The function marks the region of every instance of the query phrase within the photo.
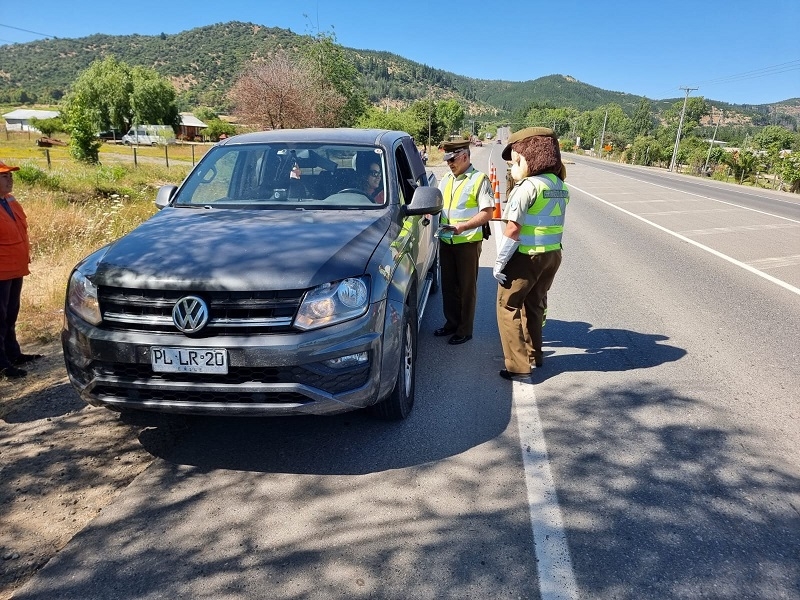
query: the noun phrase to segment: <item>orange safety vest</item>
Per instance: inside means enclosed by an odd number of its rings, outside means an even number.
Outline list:
[[[0,280],[7,280],[19,278],[29,274],[30,250],[27,228],[27,220],[24,210],[12,195],[5,196],[6,204],[10,208],[12,215],[7,212],[0,202]]]

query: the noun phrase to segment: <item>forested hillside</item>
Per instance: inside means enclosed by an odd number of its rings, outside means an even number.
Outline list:
[[[239,22],[228,22],[193,29],[172,35],[144,36],[140,35],[112,36],[99,34],[77,39],[51,39],[0,47],[3,58],[0,68],[0,103],[54,103],[66,94],[79,73],[96,60],[112,54],[128,64],[149,67],[170,79],[179,92],[180,109],[189,110],[201,105],[223,110],[229,109],[226,94],[236,76],[248,61],[266,56],[280,48],[291,52],[306,38],[289,30]],[[635,95],[596,88],[564,75],[552,75],[531,81],[517,82],[472,79],[408,60],[394,54],[379,51],[347,49],[363,78],[371,103],[401,105],[430,96],[437,98],[455,98],[464,103],[472,116],[511,115],[533,105],[574,108],[582,112],[611,103],[619,104],[626,113],[632,114],[641,98]],[[739,106],[709,99],[718,108],[763,120],[776,111],[774,106]],[[781,111],[791,115],[800,112],[800,98],[781,103]],[[682,98],[651,99],[655,110],[660,112]]]

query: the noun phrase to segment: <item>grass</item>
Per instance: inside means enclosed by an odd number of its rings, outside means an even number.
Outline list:
[[[26,133],[10,133],[0,149],[0,161],[21,167],[14,175],[14,195],[26,211],[31,245],[31,274],[24,279],[20,315],[16,326],[20,343],[49,342],[57,338],[62,327],[64,298],[68,277],[75,264],[90,253],[125,234],[156,212],[154,201],[158,186],[169,183],[180,183],[188,173],[192,165],[191,147],[181,145],[168,146],[169,168],[164,155],[164,148],[140,148],[136,150],[138,167],[133,163],[133,149],[122,146],[105,145],[101,148],[100,165],[86,165],[69,158],[67,147],[55,146],[46,150],[36,146],[34,135],[29,141]],[[196,146],[195,155],[197,161],[208,147]]]

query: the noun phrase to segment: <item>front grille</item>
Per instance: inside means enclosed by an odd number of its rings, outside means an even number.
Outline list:
[[[112,386],[111,380],[115,381],[121,390],[116,393],[131,394],[130,389],[139,388],[144,384],[156,386],[160,383],[183,384],[190,386],[212,386],[216,384],[270,384],[291,383],[302,384],[332,394],[337,394],[358,388],[366,383],[369,373],[369,365],[364,365],[348,369],[335,370],[318,363],[304,367],[298,366],[276,367],[240,367],[230,366],[228,374],[166,373],[154,373],[149,365],[106,362],[98,362],[92,364],[91,369],[94,377],[104,382],[104,386]],[[228,392],[221,395],[227,396]]]
[[[209,322],[199,337],[212,337],[220,335],[251,335],[255,333],[279,333],[293,330],[291,325],[305,290],[262,291],[254,292],[133,289],[103,286],[98,289],[99,302],[102,312],[104,329],[113,330],[170,333],[178,333],[172,319],[172,310],[179,299],[188,295],[199,296],[205,300],[209,309]]]

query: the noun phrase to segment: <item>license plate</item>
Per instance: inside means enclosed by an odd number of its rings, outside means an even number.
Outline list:
[[[226,349],[202,348],[195,348],[151,347],[151,362],[153,371],[174,373],[179,372],[213,374],[228,374],[228,357]]]

